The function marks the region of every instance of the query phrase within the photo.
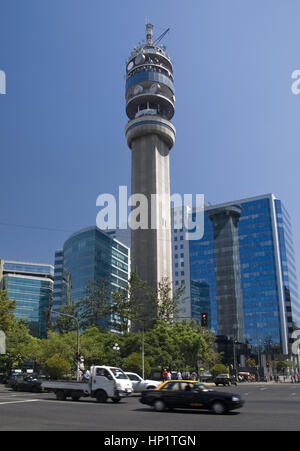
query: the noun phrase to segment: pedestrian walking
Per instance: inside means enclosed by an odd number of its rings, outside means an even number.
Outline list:
[[[196,381],[197,379],[197,374],[194,370],[194,373],[193,371],[191,375],[192,379],[192,380]]]
[[[168,372],[165,368],[162,373],[162,377],[165,382],[168,378]]]

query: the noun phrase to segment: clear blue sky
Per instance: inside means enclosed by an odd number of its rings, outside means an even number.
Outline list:
[[[60,248],[70,232],[95,223],[97,196],[102,193],[117,193],[119,185],[130,185],[130,153],[124,137],[124,127],[127,120],[124,109],[125,61],[133,47],[144,38],[145,18],[154,24],[155,37],[169,27],[171,31],[163,41],[174,63],[176,94],[176,112],[173,120],[177,130],[177,141],[171,152],[171,191],[182,193],[204,193],[206,201],[217,203],[272,192],[282,200],[292,216],[297,259],[300,255],[299,167],[300,97],[291,93],[291,73],[300,67],[300,0],[109,0],[0,0],[0,69],[7,73],[7,95],[0,97],[0,223],[63,230],[67,232],[0,225],[0,254],[1,258],[53,263],[54,249]]]

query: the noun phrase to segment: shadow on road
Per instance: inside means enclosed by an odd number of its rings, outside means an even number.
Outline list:
[[[131,411],[140,412],[153,412],[157,414],[162,413],[166,414],[167,413],[179,413],[189,415],[189,414],[206,415],[211,415],[216,416],[216,414],[215,413],[208,410],[184,409],[177,408],[175,409],[167,409],[162,412],[155,412],[154,409],[148,408],[136,408],[138,409],[134,409]],[[238,411],[231,411],[224,414],[222,415],[229,416],[235,416],[240,414],[242,412]]]

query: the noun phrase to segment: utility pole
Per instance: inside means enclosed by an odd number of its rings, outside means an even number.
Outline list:
[[[73,315],[55,311],[52,311],[53,314],[55,314],[63,316],[73,318],[71,319],[75,320],[77,327],[77,349],[76,353],[77,359],[77,363],[76,378],[78,382],[80,378],[80,376],[79,378],[80,368],[80,358],[79,360],[80,352],[80,327],[78,318]]]

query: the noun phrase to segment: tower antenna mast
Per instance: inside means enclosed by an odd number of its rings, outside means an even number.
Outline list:
[[[153,43],[153,45],[157,45],[164,37],[170,30],[170,28],[167,28]]]

